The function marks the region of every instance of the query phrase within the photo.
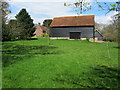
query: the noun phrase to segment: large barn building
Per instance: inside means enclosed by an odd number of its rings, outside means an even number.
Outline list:
[[[95,38],[95,33],[94,29],[95,25],[94,20],[94,15],[85,15],[81,16],[77,16],[61,17],[55,17],[52,22],[50,26],[51,27],[51,31],[50,32],[51,38],[57,38],[72,39],[79,39],[84,40],[89,38],[89,39],[93,40],[94,36]],[[97,34],[99,34],[98,32]],[[97,37],[96,38],[97,40]]]

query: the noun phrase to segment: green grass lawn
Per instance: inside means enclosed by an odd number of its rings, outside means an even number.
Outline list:
[[[3,81],[2,79],[3,88],[116,88],[118,83],[117,79],[118,80],[119,76],[117,72],[119,71],[118,66],[118,52],[117,43],[109,43],[109,48],[106,47],[107,43],[98,43],[85,41],[77,40],[50,40],[50,46],[47,38],[40,38],[36,40],[11,41],[9,42],[3,42]],[[110,52],[110,57],[109,59],[108,48]]]

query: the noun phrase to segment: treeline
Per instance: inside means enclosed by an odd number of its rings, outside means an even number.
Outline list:
[[[6,22],[5,16],[3,20],[2,31],[2,41],[6,41],[19,40],[23,40],[30,39],[32,37],[35,30],[35,28],[33,22],[33,21],[30,16],[26,10],[27,9],[24,9],[20,10],[20,12],[14,17],[17,19],[13,20],[10,20],[7,25],[6,23],[5,20]]]
[[[117,14],[113,16],[110,24],[106,25],[107,24],[97,23],[95,25],[96,29],[100,32],[101,32],[101,33],[103,36],[103,40],[105,41],[118,42],[120,41],[119,38],[120,28],[119,30],[120,23],[119,22],[120,14]]]

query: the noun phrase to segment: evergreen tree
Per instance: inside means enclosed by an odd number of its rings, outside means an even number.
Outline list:
[[[33,36],[33,34],[35,30],[34,26],[33,21],[30,16],[27,12],[26,9],[23,9],[15,16],[19,25],[20,32],[19,35],[19,39],[27,39]]]

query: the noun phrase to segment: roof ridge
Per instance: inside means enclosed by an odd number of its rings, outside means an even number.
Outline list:
[[[83,15],[81,16],[70,16],[58,17],[53,17],[56,18],[65,18],[76,17],[82,17],[87,16],[85,17],[90,16],[96,16],[94,15]]]
[[[90,26],[94,26],[94,16],[96,15],[84,15],[80,16],[76,16],[62,17],[55,17],[52,22],[50,26],[52,27],[53,26],[84,26],[85,25]]]

